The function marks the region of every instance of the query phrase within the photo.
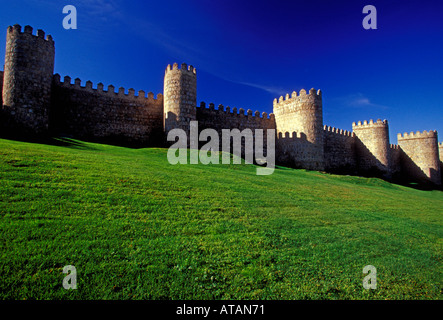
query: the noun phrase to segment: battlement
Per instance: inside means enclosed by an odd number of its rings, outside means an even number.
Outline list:
[[[419,139],[436,138],[437,136],[437,131],[433,130],[427,131],[426,130],[422,132],[418,131],[415,133],[413,132],[401,134],[402,133],[397,134],[397,137],[398,141],[405,140],[415,139]]]
[[[278,108],[284,106],[308,99],[313,97],[316,98],[321,98],[322,94],[321,90],[319,88],[317,91],[313,88],[311,88],[308,94],[305,89],[301,89],[299,93],[297,95],[297,91],[293,91],[291,95],[288,93],[284,96],[280,96],[278,100],[276,97],[273,101],[273,104],[274,108]]]
[[[252,119],[256,120],[265,119],[269,119],[273,120],[274,118],[274,114],[270,112],[269,117],[266,112],[259,113],[261,112],[257,111],[254,112],[250,109],[247,110],[245,115],[245,111],[244,108],[239,108],[239,109],[235,107],[231,109],[228,105],[226,108],[221,104],[219,104],[217,109],[215,109],[215,107],[214,103],[209,103],[208,107],[206,107],[206,103],[201,101],[200,106],[197,106],[200,110],[203,109],[210,111],[212,111],[233,115],[240,117],[249,117]]]
[[[350,174],[359,173],[388,177],[394,172],[420,181],[425,180],[440,184],[443,142],[438,143],[436,130],[398,134],[398,144],[389,144],[389,129],[387,120],[375,120],[353,122],[351,131],[341,129],[323,124],[323,98],[321,89],[293,91],[273,100],[273,112],[269,113],[211,103],[202,102],[197,106],[197,75],[194,67],[185,63],[170,63],[165,69],[162,92],[155,97],[153,92],[137,91],[132,88],[116,87],[110,83],[105,90],[103,83],[82,82],[80,78],[62,77],[54,73],[55,49],[52,36],[39,29],[33,34],[33,28],[27,25],[23,28],[17,24],[7,28],[4,72],[0,71],[0,85],[2,104],[2,113],[0,129],[21,135],[54,134],[101,142],[144,146],[167,146],[166,139],[170,131],[177,128],[190,132],[192,121],[198,121],[201,129],[212,128],[220,134],[224,129],[253,130],[274,130],[277,135],[275,154],[277,162],[292,167]]]
[[[355,135],[353,132],[328,126],[326,125],[325,124],[323,129],[325,132],[332,133],[340,135],[352,137]]]
[[[388,122],[386,119],[382,121],[381,119],[376,119],[378,120],[374,122],[372,119],[368,121],[366,120],[362,121],[364,122],[359,121],[357,122],[358,123],[354,122],[352,124],[353,131],[354,130],[369,128],[384,127],[388,127]]]
[[[166,73],[172,70],[177,70],[186,71],[190,74],[192,74],[196,75],[196,69],[191,65],[188,66],[186,63],[182,63],[180,69],[177,63],[174,63],[172,67],[171,66],[169,63],[167,67],[166,68],[165,73]]]
[[[306,135],[303,133],[298,132],[294,131],[293,132],[289,132],[285,131],[287,132],[278,132],[277,137],[280,140],[284,139],[287,141],[291,141],[291,140],[295,142],[306,141]]]
[[[18,24],[14,24],[16,25],[10,26],[7,29],[7,33],[26,34],[28,34],[36,38],[39,38],[48,42],[54,44],[54,41],[51,35],[47,35],[45,39],[45,33],[42,29],[38,29],[36,35],[33,34],[33,29],[30,25],[25,26],[23,31],[23,33],[21,29],[22,27]]]
[[[72,88],[80,90],[84,90],[88,92],[94,92],[100,94],[109,95],[115,97],[127,99],[142,100],[162,100],[164,96],[160,93],[158,93],[156,98],[154,98],[154,93],[150,92],[146,95],[145,91],[141,90],[138,91],[138,95],[135,95],[135,91],[132,87],[126,91],[124,87],[120,87],[116,93],[114,85],[108,85],[108,90],[103,90],[104,86],[102,83],[98,83],[96,88],[93,88],[93,83],[90,81],[86,81],[85,86],[81,86],[81,80],[77,77],[72,84],[71,81],[71,77],[65,75],[63,82],[61,82],[61,78],[59,74],[55,74],[53,77],[54,84],[60,86],[68,88]]]

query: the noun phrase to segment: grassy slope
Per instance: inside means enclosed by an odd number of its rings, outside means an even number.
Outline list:
[[[129,149],[96,144],[79,143],[70,147],[52,146],[0,140],[0,299],[316,299],[441,299],[442,219],[443,193],[439,191],[421,191],[390,184],[381,180],[323,174],[316,172],[279,168],[271,176],[257,176],[252,165],[169,165],[164,149]],[[68,290],[62,288],[64,265],[75,265],[78,273],[78,290]],[[366,290],[362,288],[363,267],[369,263],[377,268],[377,290]]]

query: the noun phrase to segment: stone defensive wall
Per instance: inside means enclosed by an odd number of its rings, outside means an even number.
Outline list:
[[[293,131],[294,132],[278,132],[276,142],[276,160],[278,164],[286,165],[291,167],[308,169],[317,168],[317,170],[324,170],[324,158],[320,158],[318,154],[318,146],[308,141],[305,133]],[[323,146],[321,146],[321,147],[323,151]]]
[[[222,129],[237,129],[241,131],[249,128],[252,132],[252,136],[255,140],[255,129],[263,129],[263,140],[264,154],[266,154],[267,146],[267,129],[271,129],[275,130],[275,119],[272,113],[268,115],[265,111],[261,113],[258,111],[252,112],[251,108],[245,112],[244,108],[238,108],[234,107],[231,109],[228,105],[226,108],[220,103],[216,109],[214,103],[210,103],[207,107],[205,102],[201,102],[199,107],[196,108],[196,119],[198,122],[199,131],[206,129],[213,129],[217,131],[221,140],[222,136]],[[246,151],[245,146],[245,139],[242,139],[241,143],[242,147],[242,157]],[[233,152],[232,146],[233,140],[231,137],[231,152]]]
[[[438,136],[436,131],[430,130],[432,131],[415,132],[417,133],[411,132],[397,135],[398,143],[405,155],[403,162],[404,169],[412,176],[420,180],[429,180],[437,184],[441,184],[441,178],[439,152]]]
[[[390,171],[390,153],[389,130],[388,121],[378,119],[376,122],[371,119],[369,122],[365,120],[364,122],[358,121],[357,123],[353,122],[352,127],[356,137],[356,143],[357,165],[361,171],[373,174],[379,173],[385,177],[389,177]]]
[[[325,125],[324,128],[324,146],[325,168],[326,171],[340,173],[355,173],[357,168],[355,149],[355,134],[349,131]]]
[[[301,89],[299,93],[295,91],[292,92],[291,95],[288,93],[284,96],[280,96],[278,100],[276,97],[273,101],[273,103],[274,107],[278,107],[281,108],[280,111],[285,111],[285,106],[286,107],[290,106],[294,107],[298,103],[306,101],[306,99],[310,99],[321,98],[322,94],[321,90],[320,89],[316,90],[314,88],[310,88],[309,93],[304,89]],[[290,109],[286,109],[286,110],[290,112],[294,111],[294,108],[288,108]]]
[[[3,86],[2,105],[3,103],[4,116],[9,119],[5,122],[19,132],[38,133],[46,131],[48,127],[48,112],[50,104],[51,82],[53,74],[54,65],[55,47],[53,39],[50,35],[45,36],[45,32],[39,29],[34,36],[32,26],[25,26],[23,32],[21,26],[17,24],[7,28]]]
[[[298,94],[294,91],[291,95],[287,94],[273,101],[273,112],[275,116],[276,130],[278,135],[277,144],[277,149],[278,159],[284,164],[295,167],[316,170],[324,170],[323,116],[322,107],[322,91],[311,88],[308,94],[304,88]],[[292,132],[296,132],[296,137]]]
[[[177,63],[174,63],[172,67],[168,65],[165,71],[164,82],[164,129],[166,133],[175,128],[179,128],[188,131],[190,121],[196,120],[197,94],[197,82],[196,69],[191,65],[188,66],[186,63],[182,63],[180,69]]]
[[[231,109],[228,105],[226,108],[221,104],[219,104],[216,110],[214,103],[210,103],[207,107],[205,102],[201,102],[200,105],[196,110],[196,118],[199,123],[199,129],[211,128],[217,130],[220,134],[222,129],[231,129],[236,128],[241,131],[247,128],[252,130],[257,129],[275,129],[275,121],[274,114],[268,114],[265,112],[260,113],[259,111],[253,112],[250,108],[245,112],[244,108],[238,108],[234,107]]]
[[[162,141],[163,131],[163,95],[159,93],[155,98],[151,91],[146,95],[145,91],[141,90],[135,96],[135,90],[131,88],[127,91],[121,86],[116,93],[114,85],[109,85],[105,91],[104,86],[101,82],[94,89],[91,81],[87,81],[83,87],[80,79],[76,78],[72,84],[70,76],[65,76],[63,82],[60,81],[60,75],[55,74],[53,78],[51,111],[50,116],[51,130],[63,135],[76,137],[80,139],[94,140],[103,142],[108,140],[117,143],[136,145],[155,145]]]
[[[443,175],[443,142],[441,143],[439,143],[439,152],[440,168],[440,174]],[[443,178],[441,178],[441,179],[443,183]]]
[[[308,94],[305,89],[300,90],[299,94],[295,91],[292,92],[291,96],[287,93],[284,98],[282,95],[278,100],[274,98],[273,105],[273,112],[275,116],[277,124],[277,132],[281,132],[283,133],[290,132],[297,131],[306,133],[308,141],[315,140],[317,132],[314,131],[322,129],[323,124],[318,128],[312,127],[311,124],[317,124],[322,121],[322,94],[320,89],[316,91],[313,87]]]
[[[390,144],[389,148],[390,156],[390,170],[393,175],[397,174],[401,172],[401,168],[403,155],[403,152],[401,148],[398,144]]]
[[[406,131],[404,134],[399,133],[397,136],[398,140],[399,141],[412,140],[421,139],[425,139],[437,137],[437,131],[433,130],[428,131],[424,130],[426,131],[420,132],[421,131],[407,133]]]
[[[86,81],[83,86],[79,77],[72,81],[71,77],[65,76],[62,81],[59,74],[54,74],[55,44],[51,36],[40,30],[33,34],[33,27],[16,25],[7,27],[4,71],[0,71],[1,108],[0,113],[0,130],[2,134],[24,137],[64,136],[83,140],[137,147],[167,146],[173,143],[167,140],[168,133],[176,127],[191,132],[191,121],[198,121],[199,131],[210,128],[216,130],[222,139],[222,129],[239,130],[230,134],[239,140],[238,134],[248,128],[254,139],[255,129],[272,130],[275,135],[275,154],[277,163],[291,167],[345,174],[359,174],[393,179],[397,178],[441,184],[441,173],[443,169],[443,143],[438,143],[437,131],[398,134],[398,144],[391,144],[389,140],[389,126],[387,120],[361,121],[352,124],[352,132],[323,125],[322,91],[314,89],[295,91],[273,100],[273,112],[269,114],[256,111],[226,107],[220,104],[217,108],[213,103],[197,105],[197,73],[194,67],[185,63],[169,65],[165,68],[163,94],[147,93],[110,85],[105,90],[103,84],[99,83],[94,87],[92,81]],[[264,151],[270,145],[265,131]],[[243,153],[246,139],[241,138]],[[239,136],[244,137],[250,133],[246,131]],[[201,145],[208,143],[201,140]]]
[[[440,161],[442,164],[443,166],[443,142],[442,142],[440,143],[439,144],[439,157]]]
[[[4,72],[2,71],[0,71],[0,106],[4,105],[3,104],[2,91],[3,93],[3,82]]]

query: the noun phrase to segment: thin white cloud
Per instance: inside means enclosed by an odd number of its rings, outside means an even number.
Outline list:
[[[64,6],[69,4],[75,6],[78,14],[90,16],[103,16],[101,17],[108,16],[114,17],[120,15],[120,9],[121,5],[120,1],[114,0],[73,0],[69,2],[64,3],[57,0],[26,0],[28,3],[42,7],[45,6],[55,8],[59,8],[61,15],[61,11]]]
[[[367,97],[361,93],[357,93],[355,94],[351,94],[346,96],[340,97],[334,99],[336,103],[343,107],[348,108],[369,108],[384,109],[388,109],[389,107],[380,104],[374,103]]]
[[[78,0],[73,2],[77,4],[77,11],[78,15],[82,14],[82,17],[88,19],[90,24],[92,22],[106,23],[108,24],[113,22],[120,21],[124,18],[121,8],[122,4],[118,1],[114,0]]]
[[[85,19],[89,25],[99,24],[100,25],[105,22],[122,24],[146,40],[164,49],[172,55],[179,57],[184,61],[198,61],[198,69],[202,69],[209,73],[226,81],[259,89],[278,96],[288,93],[283,88],[271,86],[264,84],[254,83],[249,81],[235,80],[230,76],[224,76],[220,69],[214,70],[214,65],[218,66],[226,61],[214,61],[214,57],[211,57],[203,47],[197,43],[191,43],[175,37],[159,25],[134,16],[128,16],[122,8],[123,4],[120,0],[73,0],[72,3],[77,9],[77,14],[82,15],[82,19]],[[52,3],[62,6],[58,1],[52,0],[27,0],[36,3],[42,1],[48,5]],[[90,35],[92,40],[97,38],[100,34],[100,30],[89,30]]]
[[[223,76],[225,72],[221,72],[219,67],[213,67],[225,64],[226,60],[215,61],[213,56],[210,55],[204,47],[197,43],[190,43],[182,39],[178,39],[171,34],[159,25],[133,16],[124,18],[119,16],[120,21],[126,24],[133,31],[146,40],[156,45],[161,47],[172,55],[179,57],[184,61],[192,62],[193,61],[198,61],[197,69],[203,70],[221,79],[234,83],[252,87],[260,89],[278,96],[286,94],[288,92],[282,88],[262,84],[254,83],[247,81],[235,80],[230,77]],[[85,3],[96,2],[91,0],[80,0]],[[113,5],[108,8],[113,8]],[[102,0],[98,0],[100,3]]]
[[[285,95],[288,92],[282,88],[271,86],[253,83],[248,82],[236,81],[229,80],[229,81],[244,85],[260,89],[273,94],[277,96]]]
[[[109,15],[109,14],[113,15],[118,13],[119,11],[119,7],[120,5],[118,1],[112,0],[78,0],[74,2],[76,3],[84,9],[86,14],[99,15]]]

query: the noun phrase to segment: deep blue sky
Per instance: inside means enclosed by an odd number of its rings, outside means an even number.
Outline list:
[[[386,118],[390,122],[391,143],[397,143],[396,134],[411,131],[438,130],[443,141],[442,91],[443,85],[443,1],[374,0],[330,1],[312,0],[308,1],[176,0],[149,1],[97,0],[16,0],[0,2],[0,56],[3,60],[7,25],[15,24],[28,25],[52,35],[56,44],[55,73],[82,79],[82,86],[87,80],[108,85],[162,93],[164,70],[167,64],[186,62],[197,67],[198,83],[198,100],[233,107],[271,112],[273,99],[294,90],[319,88],[323,91],[324,124],[350,130],[353,121]],[[68,4],[76,5],[78,13],[78,30],[64,30],[62,8]],[[363,30],[363,7],[368,4],[375,5],[378,13],[378,30]]]

